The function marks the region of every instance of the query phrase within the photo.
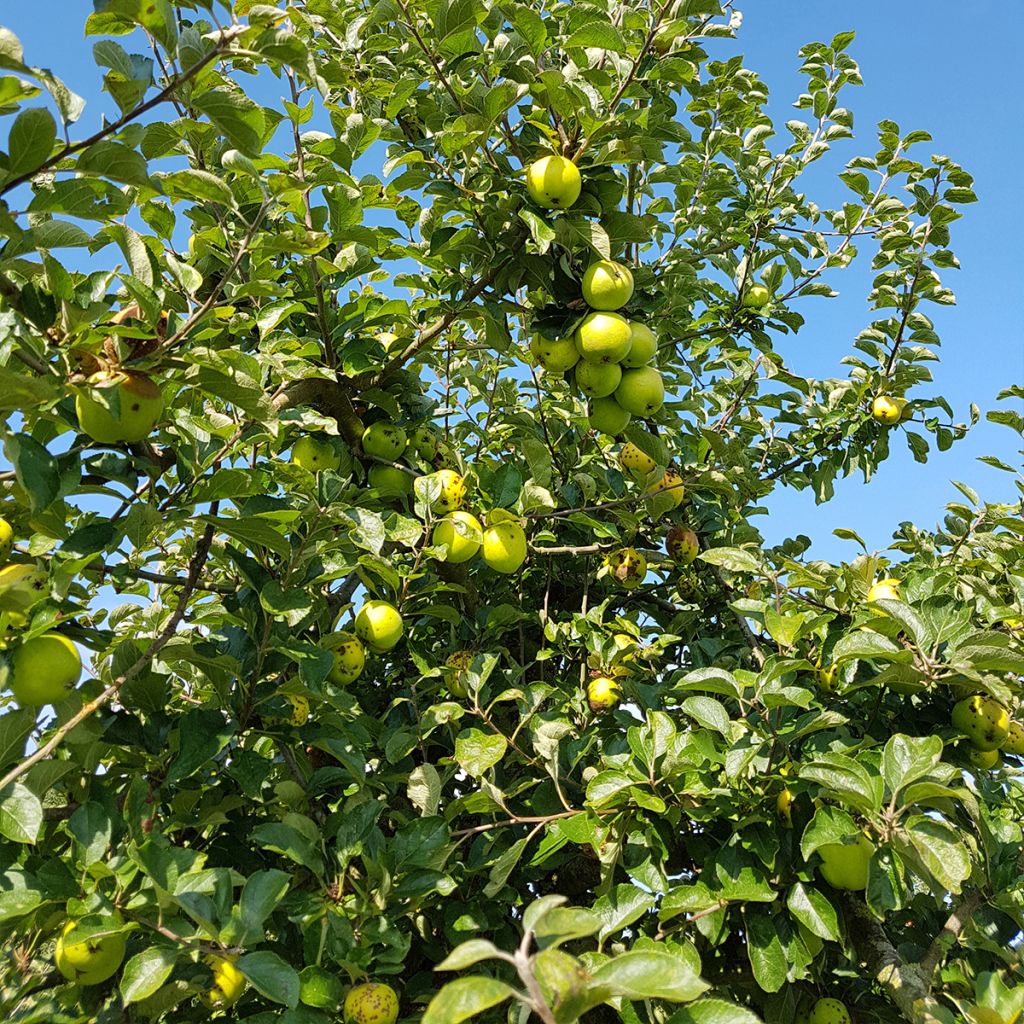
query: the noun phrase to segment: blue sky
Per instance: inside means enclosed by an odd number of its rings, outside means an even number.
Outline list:
[[[789,105],[802,90],[804,79],[798,74],[800,45],[813,40],[829,41],[836,32],[854,29],[858,35],[849,52],[859,61],[866,86],[848,91],[844,103],[855,111],[855,140],[840,142],[806,186],[821,206],[836,205],[847,196],[833,181],[846,159],[875,149],[874,126],[882,117],[896,120],[902,128],[930,130],[935,140],[920,147],[919,160],[931,152],[948,154],[975,175],[979,200],[953,228],[953,245],[963,269],[945,272],[944,282],[957,292],[958,306],[929,308],[944,341],[934,385],[920,394],[944,394],[964,421],[971,401],[989,410],[1000,388],[1024,380],[1024,277],[1020,269],[1019,240],[1024,233],[1019,191],[1021,144],[1013,129],[1023,98],[1017,66],[1017,43],[1024,35],[1024,4],[980,1],[971,6],[969,22],[960,0],[933,0],[927,5],[897,5],[881,0],[858,0],[857,4],[803,0],[754,0],[736,3],[745,16],[737,41],[714,44],[715,56],[740,52],[767,83],[772,97],[770,112],[778,124],[795,114]],[[855,548],[830,534],[838,526],[854,527],[873,549],[884,547],[901,520],[929,526],[940,520],[945,502],[962,499],[948,481],[959,478],[992,499],[1014,499],[1013,479],[975,461],[980,454],[995,454],[1014,466],[1021,462],[1010,431],[983,423],[948,453],[935,453],[927,465],[915,464],[902,441],[893,445],[894,454],[867,486],[857,477],[839,483],[834,501],[817,508],[809,492],[782,491],[770,501],[771,516],[757,521],[769,542],[801,532],[813,537],[815,557],[851,558]],[[81,27],[93,4],[87,0],[6,0],[0,22],[21,37],[29,63],[48,66],[90,102],[79,126],[84,134],[115,110],[112,101],[99,91],[99,77]],[[859,269],[832,277],[838,300],[804,299],[800,309],[809,322],[798,337],[780,343],[794,370],[818,377],[846,375],[839,361],[871,316],[865,302],[871,275],[863,258]]]

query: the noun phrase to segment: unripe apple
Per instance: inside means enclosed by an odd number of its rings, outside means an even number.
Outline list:
[[[855,842],[828,844],[818,847],[817,852],[821,860],[819,871],[823,878],[835,888],[850,891],[861,891],[866,889],[869,863],[875,851],[874,844],[863,834],[857,837]]]
[[[675,525],[668,532],[665,543],[666,552],[673,561],[683,565],[689,565],[695,560],[699,552],[699,540],[695,532],[687,526]]]
[[[890,577],[877,581],[871,585],[868,591],[867,598],[868,602],[875,602],[881,600],[891,600],[896,601],[900,600],[900,580]]]
[[[340,457],[329,440],[311,435],[305,435],[295,442],[291,454],[291,462],[311,472],[318,472],[324,470],[338,471],[340,464]]]
[[[789,829],[793,828],[792,807],[794,796],[793,792],[785,787],[779,794],[776,800],[776,818],[783,827]]]
[[[380,983],[366,983],[353,987],[344,1000],[343,1015],[345,1024],[395,1024],[398,1018],[399,1006],[397,994],[390,986]]]
[[[621,360],[623,368],[637,368],[650,363],[657,353],[658,345],[658,339],[654,332],[644,324],[630,321],[630,338],[631,342],[628,354]]]
[[[655,461],[632,442],[627,442],[620,451],[618,457],[619,465],[626,474],[636,479],[643,479],[653,471],[657,465]]]
[[[55,703],[67,696],[77,683],[81,675],[82,665],[81,658],[77,648],[70,640],[58,633],[48,633],[28,640],[17,647],[11,657],[13,676],[10,687],[20,706],[38,706]]]
[[[849,1011],[842,1001],[832,998],[823,998],[817,1000],[809,1016],[810,1024],[853,1024]]]
[[[634,292],[634,282],[632,272],[623,265],[611,260],[599,260],[588,267],[584,274],[582,281],[583,298],[592,309],[603,311],[616,311],[628,303]]]
[[[144,374],[124,371],[97,373],[89,378],[87,387],[77,392],[75,405],[80,430],[98,443],[140,442],[148,437],[162,416],[164,407],[162,395],[156,384]]]
[[[211,1009],[226,1009],[238,1002],[244,992],[247,983],[245,977],[235,964],[232,957],[209,956],[208,961],[213,973],[213,985],[201,995],[201,1001]]]
[[[438,455],[440,441],[437,431],[429,424],[420,424],[409,437],[409,444],[423,460],[430,462]]]
[[[445,549],[447,563],[462,563],[470,560],[478,553],[482,545],[483,527],[477,518],[468,512],[458,510],[438,522],[433,531],[432,543]],[[469,533],[460,533],[456,528],[456,523],[462,524]]]
[[[637,588],[644,582],[647,572],[647,562],[644,556],[631,547],[625,547],[609,553],[605,558],[605,564],[608,568],[610,577],[625,589],[631,590]]]
[[[610,396],[618,386],[623,372],[617,363],[602,363],[592,362],[586,359],[582,359],[575,366],[575,377],[576,385],[582,393],[592,399]]]
[[[563,373],[575,366],[580,358],[580,354],[576,347],[575,340],[573,336],[552,340],[547,339],[539,335],[535,335],[530,343],[530,351],[539,365],[546,371],[552,373]]]
[[[587,686],[587,698],[591,711],[597,714],[607,711],[617,706],[621,698],[621,687],[616,679],[603,675],[591,679]]]
[[[441,469],[432,476],[440,482],[440,494],[431,507],[435,512],[450,513],[460,509],[466,496],[467,486],[464,478],[456,471],[449,469]]]
[[[647,418],[655,414],[663,406],[665,395],[664,382],[661,373],[655,368],[648,365],[637,368],[627,369],[623,372],[620,383],[614,394],[616,400],[622,407],[635,416]]]
[[[4,519],[0,518],[0,565],[6,563],[10,556],[13,546],[13,530],[10,524]]]
[[[485,562],[493,569],[501,573],[510,574],[516,572],[527,558],[527,538],[522,526],[516,521],[504,520],[484,529],[482,549]]]
[[[676,471],[670,468],[666,470],[661,480],[648,487],[645,495],[660,497],[664,496],[670,498],[676,508],[683,502],[685,495],[685,489],[682,476]]]
[[[1009,725],[1008,735],[1001,748],[1004,753],[1012,754],[1019,757],[1024,757],[1024,726],[1020,723],[1016,721],[1011,721]]]
[[[572,206],[579,197],[582,189],[582,182],[579,170],[572,161],[559,155],[547,155],[533,162],[527,169],[526,180],[527,191],[535,203],[542,207],[550,209],[566,209]]]
[[[618,363],[628,354],[631,343],[631,334],[629,321],[616,312],[592,312],[581,321],[575,332],[574,341],[578,352],[585,360],[596,363]]]
[[[47,595],[49,588],[48,575],[36,565],[16,563],[0,568],[0,610],[22,615],[35,604]]]
[[[966,759],[971,766],[980,770],[990,770],[996,768],[999,764],[1001,760],[1000,750],[981,750],[969,745],[964,752]]]
[[[898,423],[902,418],[908,401],[904,398],[881,395],[875,397],[872,403],[872,416],[879,423],[888,426]]]
[[[299,727],[303,725],[308,721],[310,713],[310,704],[308,699],[304,695],[286,694],[285,697],[291,708],[291,712],[289,718],[290,723],[294,726]]]
[[[328,677],[329,681],[339,686],[347,686],[359,678],[365,668],[365,651],[362,641],[356,636],[349,633],[342,633],[343,641],[333,649],[332,654],[333,660],[331,669]]]
[[[123,933],[105,934],[118,926],[111,920],[92,935],[75,943],[68,943],[64,940],[75,927],[75,922],[69,920],[56,944],[55,955],[56,965],[62,975],[70,981],[78,985],[89,986],[99,984],[108,979],[118,970],[124,958],[126,945]]]
[[[594,399],[591,403],[588,418],[589,425],[592,429],[611,436],[616,436],[622,432],[632,419],[631,414],[620,406],[613,396]]]
[[[382,600],[371,600],[362,606],[355,619],[355,631],[360,640],[370,649],[379,653],[392,649],[400,640],[404,631],[403,617],[394,606]]]
[[[374,463],[368,471],[368,480],[370,487],[378,491],[381,497],[385,499],[400,499],[413,493],[414,487],[414,476],[395,466]]]
[[[392,423],[385,421],[376,421],[368,426],[362,436],[362,448],[367,455],[389,462],[394,462],[402,455],[407,446],[407,437],[404,429]]]
[[[763,284],[755,284],[748,287],[743,294],[742,305],[748,308],[760,308],[765,306],[770,300],[770,292]]]
[[[474,657],[474,652],[470,650],[461,650],[453,653],[446,660],[445,665],[447,670],[446,675],[448,689],[453,696],[462,699],[466,698],[469,693],[467,676]]]
[[[968,738],[973,746],[982,751],[995,750],[1002,746],[1009,736],[1010,722],[1007,710],[992,698],[977,694],[956,703],[951,716],[951,724]]]

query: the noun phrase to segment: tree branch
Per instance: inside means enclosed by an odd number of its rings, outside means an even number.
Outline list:
[[[959,939],[960,935],[978,909],[986,902],[987,897],[984,891],[979,889],[964,897],[953,909],[939,934],[935,936],[919,965],[923,977],[929,986],[934,972]]]

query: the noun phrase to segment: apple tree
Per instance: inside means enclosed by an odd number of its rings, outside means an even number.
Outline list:
[[[974,197],[969,173],[892,119],[854,137],[852,32],[802,48],[795,118],[773,124],[764,83],[737,53],[743,18],[729,0],[355,0],[97,0],[83,22],[106,108],[82,131],[83,101],[8,30],[0,29],[0,918],[0,1005],[11,1022],[407,1022],[699,1024],[1015,1021],[1024,1007],[1018,950],[1024,919],[1020,702],[1024,652],[1024,531],[1020,507],[987,502],[965,485],[935,530],[904,523],[886,552],[868,552],[851,523],[849,562],[814,560],[803,532],[770,546],[758,528],[777,488],[811,489],[821,503],[870,476],[896,443],[924,462],[968,430],[930,383],[940,341],[928,310],[951,303],[952,226]],[[805,323],[826,323],[835,286],[870,279],[863,327],[830,380],[805,376]],[[1020,435],[1024,421],[1003,402],[988,417]]]

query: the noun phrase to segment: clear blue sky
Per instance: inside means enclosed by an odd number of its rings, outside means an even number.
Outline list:
[[[804,79],[798,74],[800,45],[852,29],[858,34],[849,51],[860,63],[866,85],[849,91],[844,104],[855,111],[855,140],[841,142],[827,159],[828,177],[817,172],[807,187],[822,206],[837,204],[847,195],[832,183],[841,163],[858,153],[875,151],[874,125],[882,118],[895,119],[904,129],[928,129],[935,139],[919,151],[949,154],[975,175],[979,200],[953,228],[953,245],[963,269],[945,272],[944,282],[957,293],[958,306],[929,308],[944,341],[931,392],[946,395],[962,421],[972,400],[984,410],[994,407],[995,394],[1008,384],[1024,382],[1024,280],[1019,249],[1024,227],[1020,190],[1022,147],[1017,129],[1024,96],[1017,63],[1020,38],[1024,38],[1024,3],[979,0],[967,10],[960,0],[934,0],[926,5],[860,0],[855,4],[809,0],[738,0],[745,19],[737,41],[714,44],[715,55],[740,52],[767,83],[772,97],[770,111],[777,124],[795,115],[790,104],[802,90]],[[902,442],[894,444],[894,455],[866,487],[858,477],[838,482],[836,499],[818,508],[809,493],[781,492],[771,503],[771,516],[757,523],[771,542],[801,532],[813,537],[816,557],[851,558],[856,550],[830,535],[835,526],[852,526],[873,547],[884,547],[901,520],[929,526],[940,520],[945,502],[961,498],[948,479],[961,479],[992,499],[1013,499],[1012,479],[975,461],[978,455],[994,453],[1013,466],[1021,463],[1010,431],[982,423],[963,441],[921,466],[913,461]],[[99,77],[82,27],[92,0],[7,0],[0,10],[0,22],[22,38],[28,63],[49,66],[89,102],[79,129],[89,132],[116,110],[111,100],[99,91]],[[780,343],[794,370],[818,377],[846,376],[839,360],[871,317],[865,302],[871,275],[863,259],[861,269],[832,277],[840,299],[806,299],[800,308],[809,323],[798,337]]]

